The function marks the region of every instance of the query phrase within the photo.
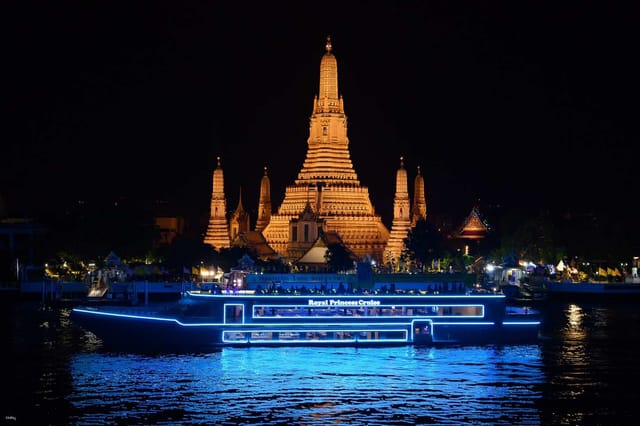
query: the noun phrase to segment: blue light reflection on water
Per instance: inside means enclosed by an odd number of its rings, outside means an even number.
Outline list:
[[[158,356],[134,354],[80,353],[71,358],[73,390],[68,399],[74,407],[73,423],[172,423],[179,422],[217,424],[405,424],[428,423],[446,424],[475,423],[504,423],[539,424],[540,416],[536,403],[541,397],[544,376],[540,346],[441,348],[398,347],[382,348],[319,348],[315,347],[226,349],[211,354]]]
[[[4,395],[0,400],[0,418],[13,425],[126,424],[333,424],[399,424],[422,423],[490,424],[503,423],[558,425],[593,424],[637,424],[640,411],[640,365],[637,349],[640,345],[640,303],[559,302],[545,306],[542,327],[543,339],[535,346],[436,348],[403,347],[362,349],[348,348],[271,348],[227,349],[216,353],[196,355],[140,355],[107,353],[97,337],[73,326],[66,308],[41,307],[38,303],[0,303],[0,338],[6,358],[0,366]]]

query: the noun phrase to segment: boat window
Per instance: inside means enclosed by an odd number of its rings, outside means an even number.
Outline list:
[[[224,321],[226,323],[244,323],[244,313],[243,315],[244,308],[244,304],[225,304],[224,314],[225,312]]]
[[[297,342],[306,343],[353,342],[406,342],[408,338],[408,334],[406,329],[372,329],[368,330],[354,329],[297,330],[272,330],[262,330],[240,332],[227,330],[223,330],[223,342],[234,344],[245,344],[249,343],[262,344],[270,343],[274,344],[283,343],[293,343]]]
[[[253,305],[253,318],[280,318],[303,317],[433,317],[437,316],[448,317],[484,317],[484,305],[440,305],[436,306],[414,305],[379,305],[375,307],[361,306],[309,306],[279,305]]]

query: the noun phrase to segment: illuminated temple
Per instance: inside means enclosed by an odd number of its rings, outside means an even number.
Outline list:
[[[390,233],[377,215],[370,200],[368,188],[360,184],[351,162],[347,132],[347,118],[345,114],[343,100],[338,91],[338,78],[337,61],[328,38],[326,46],[326,52],[321,59],[319,93],[314,100],[310,124],[307,154],[301,170],[293,185],[287,186],[284,199],[277,212],[271,216],[269,223],[263,231],[265,238],[276,251],[286,256],[290,242],[305,238],[305,234],[291,236],[290,222],[300,216],[308,202],[311,209],[322,223],[322,229],[326,232],[335,232],[339,234],[344,244],[357,256],[361,258],[368,254],[377,259],[381,259]]]
[[[397,174],[394,214],[391,233],[386,227],[372,205],[368,188],[360,183],[350,158],[347,122],[343,99],[338,90],[338,72],[337,61],[332,51],[331,39],[327,37],[326,50],[320,62],[319,94],[315,96],[310,121],[307,153],[300,171],[293,184],[286,187],[283,201],[276,211],[272,211],[269,180],[266,168],[261,182],[257,221],[254,230],[250,231],[245,218],[240,225],[237,213],[232,215],[229,223],[225,222],[226,206],[223,190],[222,173],[219,158],[214,174],[210,219],[205,241],[217,249],[259,241],[264,255],[273,254],[281,256],[292,263],[304,258],[308,262],[313,250],[336,241],[342,242],[359,260],[368,256],[377,261],[386,263],[397,260],[402,253],[404,237],[417,220],[426,219],[426,205],[423,180],[419,168],[414,184],[415,188],[413,206],[410,202],[407,181],[407,173],[402,162]]]
[[[414,183],[414,202],[412,207],[409,198],[407,170],[404,167],[403,157],[401,163],[396,175],[396,190],[394,198],[394,212],[392,226],[385,252],[384,259],[385,264],[395,264],[400,257],[405,247],[404,240],[412,227],[414,227],[417,221],[426,219],[426,202],[424,194],[424,182],[419,169]]]

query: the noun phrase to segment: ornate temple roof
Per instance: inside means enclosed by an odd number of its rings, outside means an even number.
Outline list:
[[[490,227],[483,218],[479,211],[478,207],[474,206],[471,211],[462,224],[452,235],[454,238],[473,239],[480,239],[486,237],[490,230]]]
[[[326,233],[322,233],[304,255],[296,261],[296,264],[301,265],[316,265],[318,266],[327,264],[326,255],[329,245],[334,244],[343,244],[343,242],[338,234],[334,232],[330,232]]]
[[[248,231],[246,232],[241,232],[236,235],[231,243],[235,247],[250,247],[256,254],[259,259],[264,260],[276,259],[280,255],[271,248],[261,233],[256,231]]]

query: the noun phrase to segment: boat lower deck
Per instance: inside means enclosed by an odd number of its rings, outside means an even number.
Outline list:
[[[508,320],[498,324],[490,321],[440,321],[426,318],[395,322],[382,321],[362,322],[284,323],[242,324],[231,324],[211,322],[203,318],[200,322],[191,317],[187,323],[177,318],[158,315],[143,309],[127,310],[120,308],[85,309],[77,308],[72,312],[75,322],[96,334],[108,346],[154,348],[158,347],[211,348],[225,346],[325,345],[354,345],[358,346],[379,345],[404,345],[514,343],[537,341],[539,321],[528,316],[508,316]]]

